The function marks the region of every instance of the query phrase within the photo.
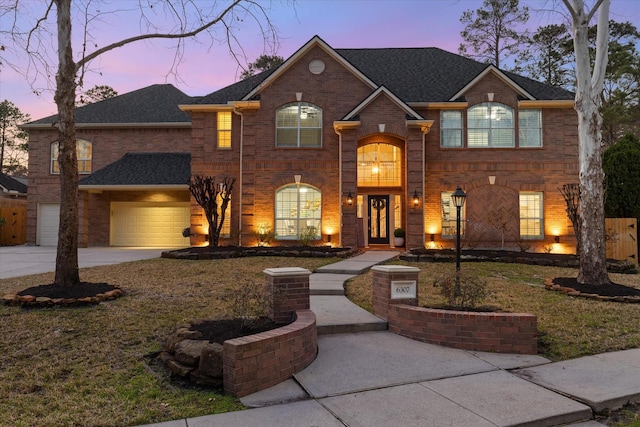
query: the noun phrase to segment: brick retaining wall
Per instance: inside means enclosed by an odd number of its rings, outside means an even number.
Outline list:
[[[388,323],[390,331],[415,340],[460,349],[502,353],[537,354],[537,317],[531,314],[515,313],[494,313],[457,311],[426,308],[401,304],[388,306]]]
[[[223,345],[223,363],[224,391],[234,396],[241,397],[271,387],[289,378],[295,373],[307,367],[316,357],[317,347],[316,316],[310,309],[296,311],[296,320],[290,324],[277,329],[253,335],[225,341]]]

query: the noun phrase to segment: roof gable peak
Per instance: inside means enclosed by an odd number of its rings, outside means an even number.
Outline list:
[[[534,100],[537,99],[519,85],[498,68],[491,64],[490,64],[481,72],[455,94],[451,98],[449,101],[454,101],[463,96],[471,88],[488,75],[493,74],[520,95],[530,100]]]

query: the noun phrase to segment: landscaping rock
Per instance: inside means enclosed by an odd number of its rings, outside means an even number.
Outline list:
[[[198,371],[203,375],[211,377],[222,377],[223,371],[223,345],[216,343],[207,343],[203,346],[198,367]]]
[[[223,388],[223,379],[221,375],[218,377],[212,377],[207,375],[203,375],[200,370],[197,369],[190,372],[190,379],[197,384],[212,387],[219,388]]]
[[[175,346],[177,343],[186,339],[191,339],[195,340],[202,337],[202,332],[189,330],[189,326],[178,329],[169,335],[165,340],[163,348],[165,351],[174,352],[175,350]]]
[[[180,363],[173,359],[166,362],[167,368],[174,374],[183,377],[185,377],[191,373],[194,369],[194,367],[184,365]]]
[[[184,340],[177,343],[174,348],[175,352],[175,359],[180,363],[185,365],[194,367],[198,366],[203,348],[209,343],[203,340],[195,340],[187,339],[189,340]]]

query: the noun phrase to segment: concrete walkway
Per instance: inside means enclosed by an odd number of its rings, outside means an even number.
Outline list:
[[[397,252],[368,252],[363,255],[318,269],[310,278],[311,306],[317,317],[319,350],[316,360],[292,379],[266,390],[241,398],[242,403],[254,409],[149,425],[159,427],[260,426],[264,427],[333,426],[513,426],[517,425],[538,426],[568,425],[585,427],[602,425],[593,420],[593,413],[620,406],[630,401],[640,401],[640,348],[554,363],[540,356],[485,353],[457,350],[413,341],[386,331],[386,322],[350,303],[343,294],[344,281],[396,256]]]

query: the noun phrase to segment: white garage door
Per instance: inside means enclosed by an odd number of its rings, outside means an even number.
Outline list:
[[[38,212],[37,231],[37,244],[41,246],[57,246],[58,236],[60,206],[59,204],[39,204]]]
[[[111,231],[110,242],[111,246],[173,247],[182,247],[189,246],[189,239],[182,236],[182,230],[190,225],[190,210],[189,203],[164,204],[158,203],[142,203],[112,202],[111,207]]]

